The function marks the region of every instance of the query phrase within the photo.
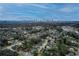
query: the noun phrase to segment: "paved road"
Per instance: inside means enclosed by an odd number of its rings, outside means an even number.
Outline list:
[[[44,40],[46,41],[42,44],[43,45],[39,47],[38,51],[38,55],[41,55],[42,50],[45,48],[48,42],[48,40]]]
[[[12,45],[4,47],[3,49],[2,47],[2,50],[7,49],[11,49],[9,50],[16,51],[11,48],[16,45],[21,45],[22,43],[23,42],[15,41]]]

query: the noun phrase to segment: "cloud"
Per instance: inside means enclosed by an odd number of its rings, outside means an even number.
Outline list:
[[[4,20],[15,21],[26,20],[31,20],[33,18],[29,16],[16,16],[10,15],[6,15],[1,17],[0,16],[0,20]]]
[[[78,10],[79,8],[78,7],[74,7],[66,6],[64,7],[59,9],[59,11],[64,12],[74,12]]]
[[[39,4],[32,4],[32,6],[41,8],[48,9],[50,7],[45,6],[47,5]]]
[[[6,12],[6,8],[5,10],[4,6],[0,5],[0,17],[4,16]],[[0,18],[0,20],[1,20],[1,19]]]
[[[22,11],[21,12],[28,14],[26,13],[33,14],[43,14],[47,13],[45,14],[50,13],[50,7],[48,6],[49,4],[36,3],[18,3],[20,4],[14,4],[19,7],[17,8],[25,7],[23,8],[27,10],[25,11],[26,10]],[[13,12],[13,14],[14,14],[14,13]],[[17,14],[18,14],[18,13],[17,12]]]
[[[4,7],[0,6],[0,10],[4,9],[2,8]]]
[[[25,6],[31,6],[41,8],[45,9],[50,8],[45,5],[47,4],[35,3],[26,3],[22,4],[24,3],[20,3],[15,5],[20,7]]]
[[[3,6],[0,6],[0,13],[1,13],[5,10]]]
[[[27,14],[29,15],[24,15],[24,13],[15,13],[17,12],[12,13],[6,12],[2,15],[0,15],[0,20],[4,20],[8,21],[6,20],[13,21],[23,21],[21,20],[26,21],[28,21],[33,20],[39,17],[31,15]],[[20,14],[21,14],[21,15],[20,16]]]
[[[42,18],[40,19],[45,18],[49,18],[49,20],[52,15],[54,19],[55,18],[57,20],[66,19],[70,18],[68,19],[72,19],[72,17],[74,18],[78,18],[79,15],[76,14],[79,14],[79,10],[78,12],[79,8],[78,7],[79,5],[71,4],[60,4],[62,5],[58,4],[48,4],[34,3],[19,3],[15,4],[3,4],[1,5],[0,3],[0,20],[18,20],[16,21],[21,20],[33,20],[35,18]],[[74,14],[72,12],[76,12]],[[74,15],[76,16],[73,17],[73,15]]]

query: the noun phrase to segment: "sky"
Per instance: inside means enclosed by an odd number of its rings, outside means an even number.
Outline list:
[[[44,21],[48,20],[51,21],[49,20],[60,21],[79,21],[79,4],[77,3],[0,3],[0,20],[4,20],[15,21],[25,20],[23,21],[28,20],[44,20]]]

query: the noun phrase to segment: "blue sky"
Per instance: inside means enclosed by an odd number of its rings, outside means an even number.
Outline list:
[[[62,3],[64,4],[58,3],[14,3],[16,4],[9,3],[5,4],[7,3],[3,3],[1,4],[0,2],[0,20],[11,20],[9,21],[17,20],[15,21],[24,20],[32,20],[36,19],[41,20],[52,20],[53,19],[55,21],[76,21],[74,20],[79,21],[79,4],[77,3],[78,4],[74,3]]]

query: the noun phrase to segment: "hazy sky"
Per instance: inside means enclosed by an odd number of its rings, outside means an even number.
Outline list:
[[[31,20],[36,19],[41,20],[39,19],[44,20],[49,19],[50,21],[53,17],[53,21],[54,20],[58,21],[56,20],[60,21],[64,20],[64,21],[68,20],[66,21],[70,20],[69,21],[75,20],[79,20],[79,4],[70,4],[66,3],[64,4],[60,4],[56,3],[58,4],[53,3],[49,4],[51,3],[46,4],[48,3],[38,4],[40,3],[34,4],[30,3],[22,4],[24,3],[20,4],[16,3],[18,4],[7,4],[3,3],[5,4],[0,4],[0,20]]]

